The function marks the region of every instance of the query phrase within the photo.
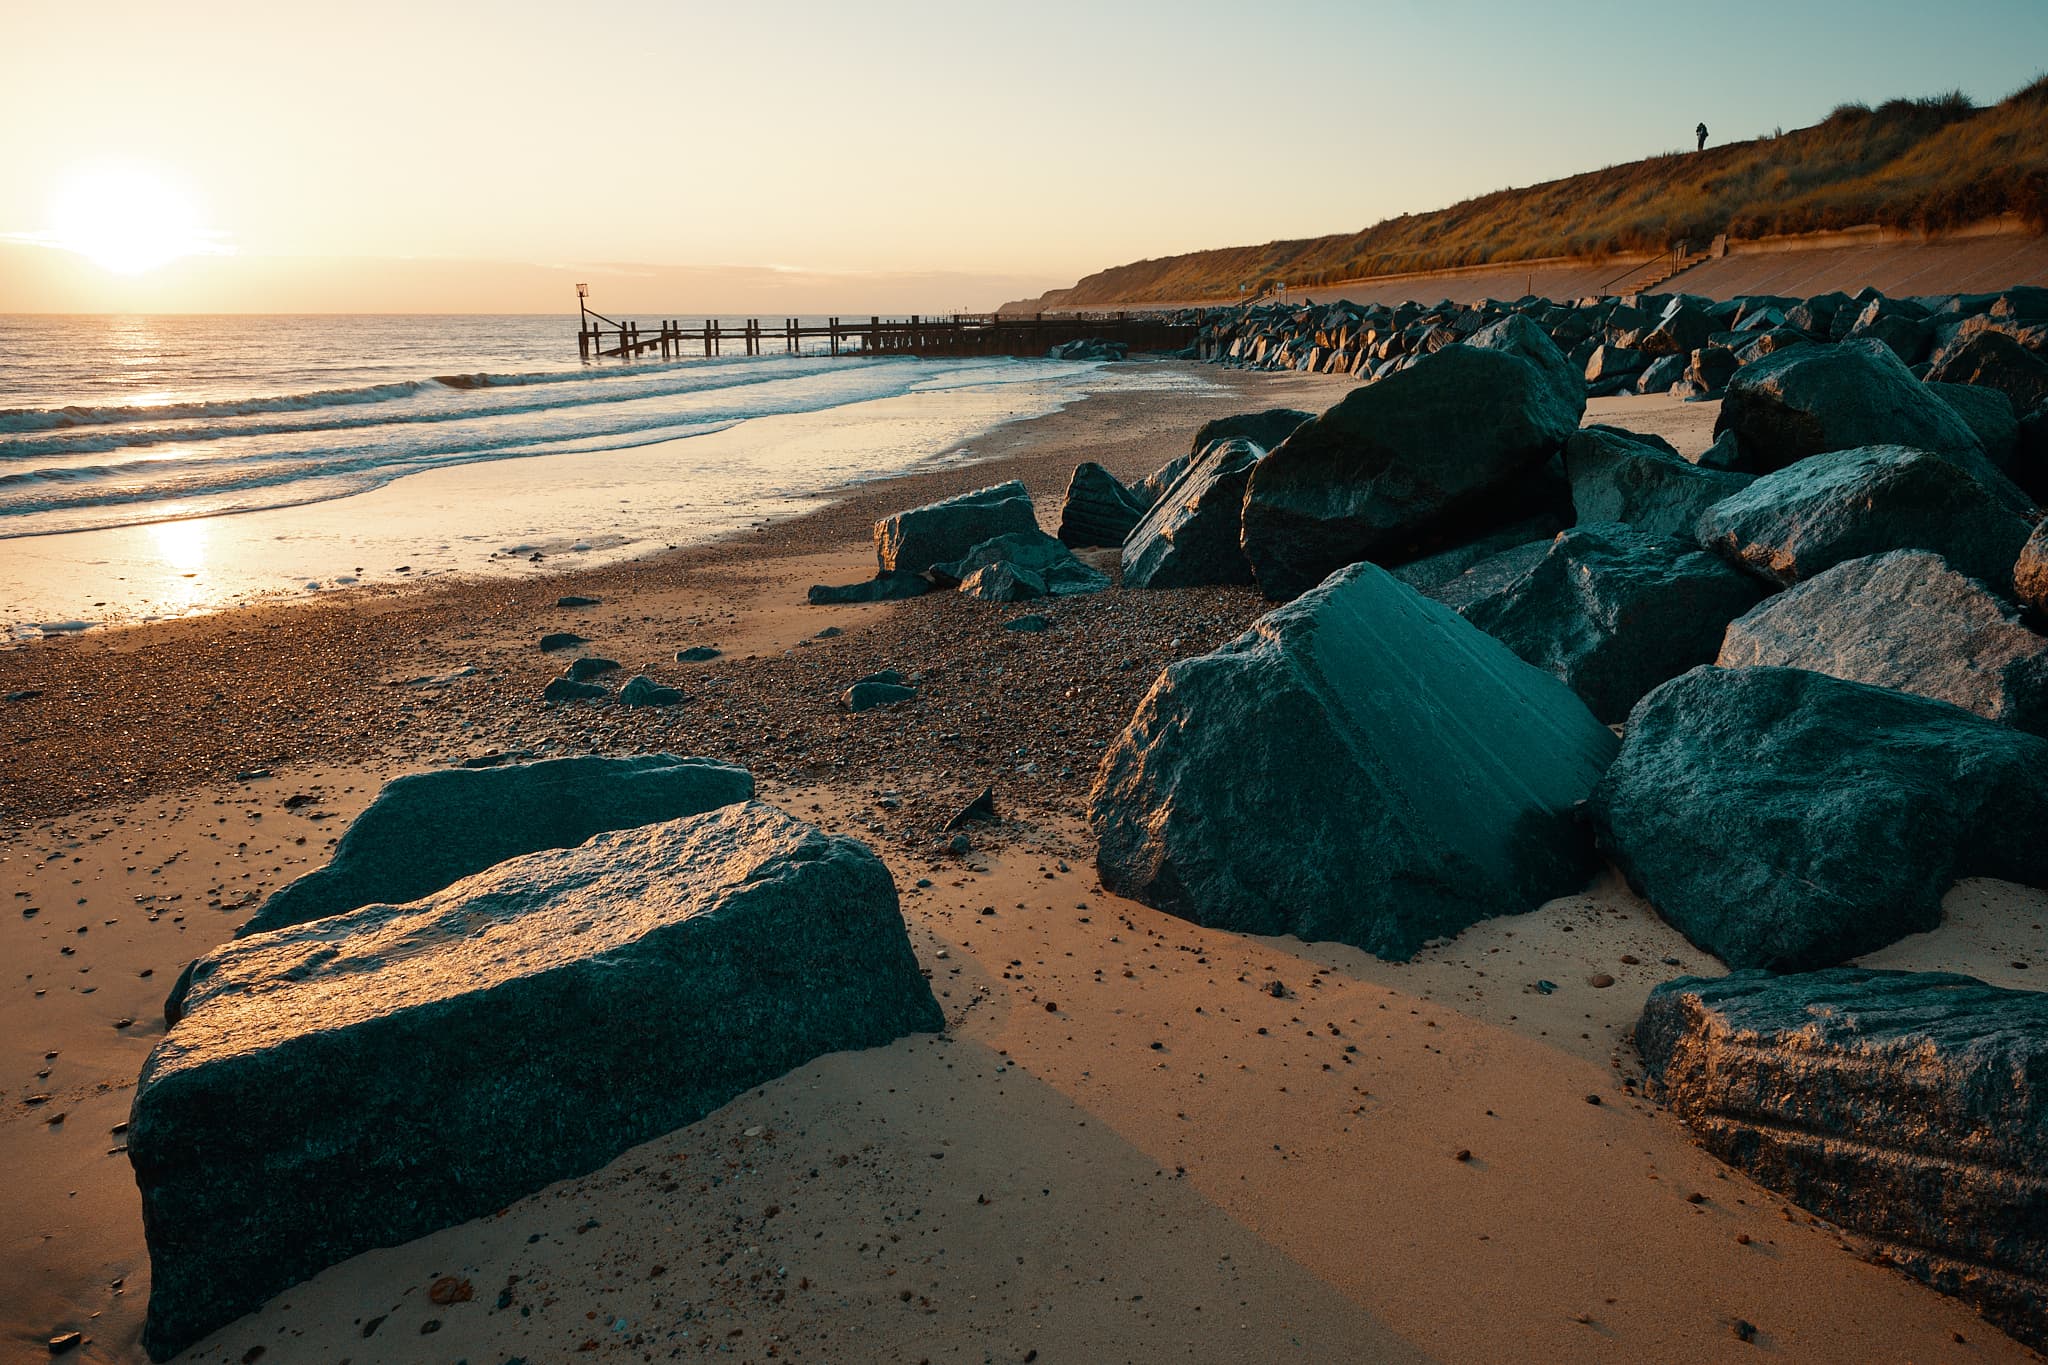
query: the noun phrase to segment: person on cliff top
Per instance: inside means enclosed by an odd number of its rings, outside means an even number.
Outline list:
[[[1702,120],[1696,127],[1697,144],[1696,151],[1703,151],[1708,134],[1708,129]]]

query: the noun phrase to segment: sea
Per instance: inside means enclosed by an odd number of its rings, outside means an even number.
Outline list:
[[[327,591],[384,576],[507,571],[504,563],[611,559],[730,532],[765,518],[806,509],[828,490],[937,463],[974,460],[973,438],[1001,423],[1048,412],[1105,386],[1201,386],[1183,370],[1150,375],[1084,361],[765,354],[633,363],[577,360],[575,316],[0,316],[0,618],[15,637],[222,608],[262,596]]]

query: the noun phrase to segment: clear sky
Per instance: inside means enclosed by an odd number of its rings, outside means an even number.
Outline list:
[[[986,308],[1108,265],[1186,250],[1358,229],[1385,217],[1685,146],[1698,120],[1724,141],[1815,122],[1837,103],[1960,90],[1989,103],[2030,80],[2048,63],[2048,0],[1731,0],[1665,5],[1458,0],[1061,3],[570,0],[185,0],[0,1],[0,310],[524,310],[556,307],[572,277],[590,279],[597,302],[628,311]]]

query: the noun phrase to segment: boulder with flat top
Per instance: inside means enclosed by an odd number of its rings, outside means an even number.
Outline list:
[[[1783,976],[1747,971],[1716,980],[1682,977],[1653,990],[1634,1032],[1652,1090],[1690,1127],[1708,1152],[1864,1241],[1889,1265],[1965,1301],[2022,1343],[2048,1350],[2048,994],[1999,988],[1968,976],[1844,968]]]
[[[406,905],[378,905],[232,941],[198,960],[185,1014],[143,1063],[126,1135],[152,1267],[144,1347],[163,1360],[330,1265],[492,1213],[556,1181],[584,1174],[821,1055],[940,1029],[944,1021],[910,947],[888,868],[861,842],[826,834],[766,805],[751,802],[515,858]]]
[[[1360,563],[1262,618],[1237,642],[1166,668],[1105,756],[1089,800],[1104,887],[1201,924],[1238,932],[1341,940],[1387,959],[1407,959],[1424,943],[1491,916],[1518,913],[1583,886],[1591,870],[1589,836],[1576,811],[1616,749],[1615,738],[1562,683],[1516,658],[1506,647],[1373,565]]]
[[[1015,480],[890,515],[874,524],[874,541],[880,574],[922,573],[936,564],[959,559],[978,544],[1004,534],[1037,530],[1034,507],[1023,482]]]
[[[710,759],[659,754],[622,757],[578,756],[476,770],[450,769],[403,776],[390,781],[344,832],[329,863],[276,891],[238,931],[238,937],[273,930],[378,903],[410,902],[506,859],[544,849],[573,847],[600,832],[675,819],[745,800],[754,795],[753,779],[745,768]]]

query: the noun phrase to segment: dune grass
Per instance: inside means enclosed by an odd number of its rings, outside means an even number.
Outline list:
[[[2048,75],[1988,108],[1978,110],[1961,91],[1925,99],[1842,105],[1816,126],[1696,152],[1675,152],[1525,188],[1497,191],[1438,211],[1394,217],[1357,233],[1210,250],[1113,267],[1045,297],[1059,306],[1238,298],[1241,284],[1254,294],[1279,281],[1301,288],[1386,274],[1567,256],[1595,258],[1629,252],[1660,251],[1682,240],[1702,247],[1719,233],[1745,238],[1874,224],[1936,233],[2003,214],[2015,214],[2037,231],[2048,230]]]

